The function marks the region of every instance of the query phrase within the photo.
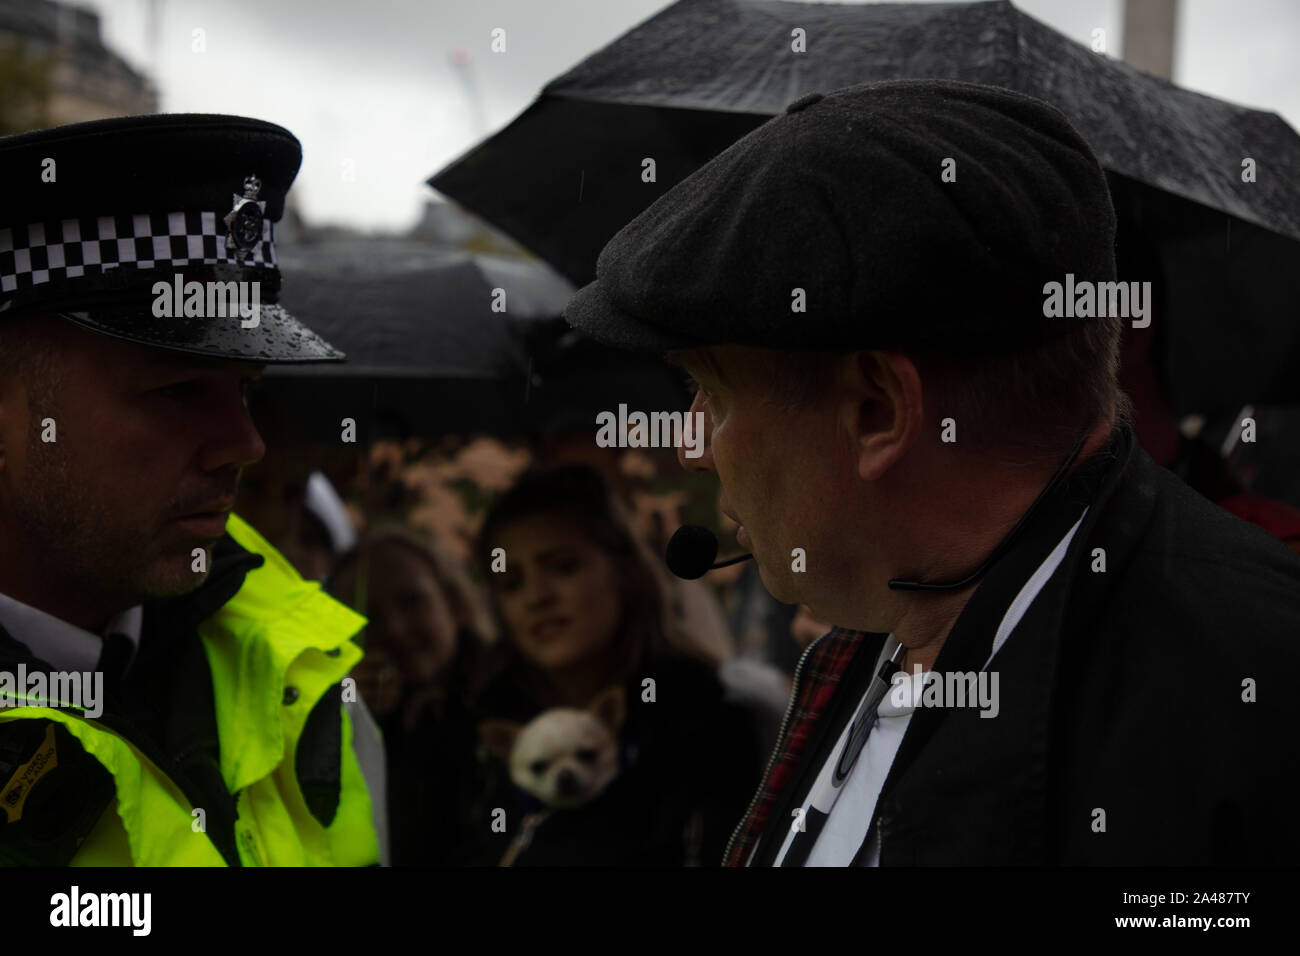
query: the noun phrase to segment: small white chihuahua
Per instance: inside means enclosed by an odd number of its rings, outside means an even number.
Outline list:
[[[487,720],[479,725],[480,738],[492,753],[507,764],[512,781],[551,809],[573,809],[594,800],[617,776],[619,769],[618,733],[625,715],[624,688],[616,685],[600,693],[585,710],[570,708],[554,708],[543,711],[525,725],[498,719]]]
[[[617,777],[619,770],[618,732],[625,715],[625,695],[621,685],[602,691],[585,710],[570,708],[553,708],[542,712],[525,725],[494,718],[479,724],[479,736],[493,755],[507,763],[512,781],[545,804],[544,810],[527,815],[498,866],[509,867],[530,843],[536,828],[557,810],[578,808],[594,799]]]

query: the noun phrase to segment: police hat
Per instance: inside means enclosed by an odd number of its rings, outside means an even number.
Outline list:
[[[5,195],[0,211],[0,317],[25,314],[56,314],[88,329],[139,344],[200,355],[263,363],[340,361],[344,356],[277,305],[281,277],[276,262],[274,225],[283,214],[286,194],[301,163],[301,146],[294,136],[279,126],[249,118],[201,114],[165,114],[102,120],[0,137],[0,179]]]
[[[614,236],[598,256],[597,280],[577,292],[564,311],[569,323],[608,345],[654,351],[731,343],[797,350],[881,349],[959,352],[1010,350],[1047,340],[1085,319],[1045,316],[1045,283],[1114,280],[1114,215],[1104,174],[1089,147],[1055,107],[1010,90],[950,81],[906,80],[869,84],[802,98],[687,177]]]

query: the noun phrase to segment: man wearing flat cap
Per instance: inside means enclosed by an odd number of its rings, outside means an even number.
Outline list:
[[[1113,211],[1103,173],[1089,148],[1055,108],[1011,91],[952,82],[894,81],[806,97],[695,172],[616,235],[601,253],[596,278],[565,310],[569,323],[610,344],[667,353],[695,378],[707,437],[703,454],[682,464],[718,474],[727,511],[771,594],[838,625],[803,653],[784,730],[764,780],[726,852],[727,865],[1207,865],[1293,862],[1300,853],[1300,828],[1292,804],[1300,777],[1295,735],[1300,709],[1287,675],[1300,672],[1300,562],[1284,545],[1189,490],[1137,446],[1115,372],[1122,317],[1052,306],[1050,295],[1115,280]]]
[[[352,640],[365,621],[303,580],[259,534],[231,512],[241,472],[265,452],[245,405],[246,390],[266,364],[335,361],[343,356],[279,307],[274,227],[301,159],[300,144],[286,129],[252,119],[207,115],[162,115],[98,121],[0,138],[0,462],[0,863],[47,865],[368,865],[379,861],[370,797],[359,766],[340,682],[362,654]]]

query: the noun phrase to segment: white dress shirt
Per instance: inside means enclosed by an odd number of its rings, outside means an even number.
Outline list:
[[[12,637],[26,645],[33,655],[53,665],[55,669],[70,672],[88,672],[97,670],[103,646],[103,637],[113,633],[125,634],[132,643],[132,663],[139,646],[143,617],[143,605],[137,605],[116,616],[99,636],[0,593],[0,624]]]

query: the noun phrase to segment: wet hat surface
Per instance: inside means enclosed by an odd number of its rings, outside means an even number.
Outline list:
[[[1050,283],[1114,281],[1115,218],[1104,173],[1087,144],[1055,107],[1011,90],[950,81],[900,80],[805,96],[704,165],[651,205],[610,240],[598,259],[596,280],[576,293],[564,312],[569,323],[608,345],[651,351],[728,344],[811,350],[887,349],[968,352],[1013,349],[1045,341],[1087,320],[1086,315],[1048,316],[1044,288]]]
[[[0,177],[7,198],[0,210],[0,315],[53,314],[94,331],[131,342],[212,357],[266,363],[341,361],[345,356],[300,323],[278,304],[280,277],[275,250],[275,224],[284,213],[286,195],[301,163],[301,145],[283,127],[250,118],[205,114],[162,114],[95,121],[0,137]]]

